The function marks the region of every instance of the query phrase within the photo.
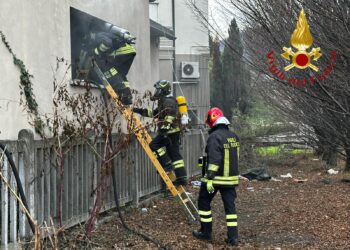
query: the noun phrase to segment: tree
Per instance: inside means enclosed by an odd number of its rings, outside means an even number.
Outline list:
[[[210,72],[210,103],[212,107],[222,107],[223,105],[223,101],[225,101],[221,98],[224,94],[222,71],[221,55],[220,48],[220,42],[217,36],[214,40],[210,38],[210,44],[211,58],[212,66]]]
[[[256,89],[263,97],[286,115],[298,122],[303,129],[311,135],[309,141],[310,145],[320,145],[326,146],[321,151],[338,151],[346,160],[345,170],[350,171],[350,72],[349,68],[350,62],[349,50],[350,2],[346,0],[329,1],[305,0],[290,1],[268,0],[221,0],[216,2],[221,5],[225,16],[235,16],[239,10],[239,15],[245,23],[245,32],[244,43],[247,54],[245,63],[258,75],[259,84],[256,85]],[[295,25],[291,20],[297,20],[302,7],[307,14],[307,19],[314,39],[315,47],[321,47],[323,56],[317,61],[317,65],[326,65],[317,73],[310,69],[300,70],[291,70],[283,73],[288,74],[288,78],[309,78],[313,76],[321,76],[332,56],[330,52],[336,52],[337,57],[332,69],[332,74],[325,79],[315,80],[311,86],[295,86],[270,73],[266,56],[269,51],[276,51],[275,58],[278,65],[285,65],[286,61],[282,59],[280,55],[284,46],[288,47]],[[194,0],[189,0],[194,11],[200,16]],[[215,29],[207,20],[206,22],[211,29]],[[328,155],[327,157],[331,163],[333,158]]]
[[[327,2],[311,1],[298,1],[294,3],[285,1],[268,1],[263,0],[249,1],[230,1],[232,7],[240,10],[245,15],[247,27],[245,41],[254,71],[265,76],[257,87],[265,98],[273,103],[288,116],[293,118],[314,134],[311,137],[321,149],[320,150],[323,154],[323,159],[330,164],[336,164],[334,157],[335,151],[347,156],[346,170],[350,170],[349,152],[350,138],[350,92],[349,85],[350,81],[349,66],[350,61],[348,53],[349,49],[349,35],[348,28],[350,24],[349,18],[350,2],[343,0]],[[291,77],[302,79],[317,76],[322,76],[328,63],[332,61],[332,53],[336,53],[336,58],[330,75],[314,82],[311,86],[297,86],[289,84],[275,76],[268,73],[266,61],[266,55],[263,60],[264,53],[272,50],[277,52],[275,56],[276,61],[280,66],[285,63],[278,53],[284,46],[288,46],[293,29],[290,19],[297,21],[303,7],[307,14],[307,18],[314,40],[314,47],[320,47],[323,54],[316,64],[320,66],[320,72],[317,73],[310,69],[300,70],[292,70],[284,73]]]
[[[250,76],[249,72],[242,62],[243,54],[243,47],[241,39],[241,35],[236,22],[235,17],[231,21],[230,26],[228,32],[228,37],[225,42],[225,46],[224,51],[222,56],[223,74],[223,90],[222,88],[223,96],[223,103],[222,107],[225,114],[230,121],[232,118],[234,108],[235,109],[239,109],[242,113],[246,113],[248,105],[247,98],[248,93],[247,90],[247,85],[249,84]]]

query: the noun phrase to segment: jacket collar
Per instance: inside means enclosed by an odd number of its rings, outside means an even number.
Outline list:
[[[224,129],[228,130],[228,125],[222,124],[218,124],[220,125],[217,125],[210,129],[208,132],[210,134],[215,131],[219,129]]]

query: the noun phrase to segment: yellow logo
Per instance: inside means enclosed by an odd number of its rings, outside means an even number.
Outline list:
[[[319,71],[319,68],[311,63],[312,60],[317,61],[322,55],[319,47],[313,48],[309,53],[307,50],[313,43],[313,38],[311,34],[304,10],[302,9],[299,16],[296,27],[291,37],[290,43],[293,47],[297,49],[297,53],[293,51],[292,48],[283,47],[284,53],[280,55],[287,60],[292,62],[284,68],[285,72],[295,67],[300,69],[304,69],[309,67],[315,71]]]

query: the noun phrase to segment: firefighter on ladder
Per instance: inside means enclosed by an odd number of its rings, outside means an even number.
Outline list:
[[[90,47],[97,64],[118,95],[121,101],[125,105],[132,105],[132,95],[129,82],[126,77],[136,54],[136,49],[131,45],[134,44],[135,37],[131,36],[127,30],[120,28],[109,23],[105,23],[101,30],[91,33],[92,46]]]
[[[155,91],[150,100],[158,102],[158,107],[154,110],[142,108],[133,108],[133,112],[137,113],[143,116],[150,117],[154,117],[158,119],[158,132],[150,144],[150,147],[165,171],[168,172],[175,171],[176,179],[174,185],[187,185],[187,175],[183,159],[180,153],[180,135],[181,131],[180,126],[179,110],[176,98],[171,95],[171,83],[166,80],[160,80],[154,84]]]
[[[220,191],[224,205],[227,225],[227,238],[226,242],[230,245],[237,246],[238,242],[237,217],[235,205],[236,192],[235,188],[238,184],[239,173],[238,172],[238,162],[240,145],[238,136],[228,129],[229,122],[220,109],[215,107],[208,111],[206,122],[210,126],[209,136],[207,141],[206,150],[207,157],[205,166],[205,172],[199,192],[198,205],[201,227],[199,231],[194,231],[193,236],[201,240],[211,240],[212,226],[212,215],[210,203],[218,191]]]

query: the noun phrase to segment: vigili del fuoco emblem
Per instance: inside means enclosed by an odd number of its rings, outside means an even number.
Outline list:
[[[284,53],[280,55],[287,60],[292,62],[283,69],[287,71],[295,67],[300,69],[304,69],[309,67],[315,71],[317,71],[320,69],[318,67],[311,63],[311,61],[316,61],[323,55],[320,51],[320,47],[314,48],[308,53],[307,50],[313,43],[313,38],[311,34],[304,10],[302,9],[299,16],[296,27],[291,37],[290,42],[293,47],[297,49],[297,52],[294,52],[292,48],[283,47]]]

